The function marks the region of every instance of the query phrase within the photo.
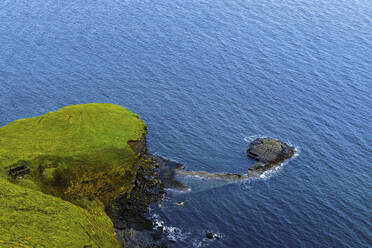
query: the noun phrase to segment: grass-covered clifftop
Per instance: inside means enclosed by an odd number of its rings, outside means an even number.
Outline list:
[[[103,210],[89,211],[59,198],[55,197],[33,190],[10,183],[6,179],[0,178],[0,247],[24,248],[39,247],[99,247],[121,247],[120,243],[115,236],[111,220],[106,215]]]
[[[111,104],[85,104],[65,107],[55,112],[48,113],[42,116],[26,119],[18,120],[0,128],[0,247],[82,247],[87,244],[96,247],[120,247],[120,243],[115,238],[112,223],[104,211],[104,204],[121,194],[131,192],[137,169],[138,152],[143,148],[146,130],[145,125],[137,115],[122,107]],[[30,174],[15,178],[8,175],[9,169],[24,166],[30,169]]]

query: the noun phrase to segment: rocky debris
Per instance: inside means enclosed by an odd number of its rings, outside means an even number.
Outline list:
[[[251,142],[247,150],[248,156],[256,160],[257,163],[248,169],[248,176],[255,176],[272,168],[279,165],[284,161],[292,157],[295,153],[295,148],[277,139],[271,138],[259,138]]]
[[[106,211],[112,219],[116,229],[134,228],[136,230],[151,230],[153,226],[151,221],[145,217],[149,205],[162,199],[164,193],[165,193],[163,185],[159,179],[160,175],[155,169],[157,166],[155,161],[152,161],[154,168],[146,167],[139,167],[134,187],[129,195],[124,195],[118,198],[110,204],[106,209]]]
[[[163,229],[155,227],[148,213],[148,206],[155,203],[163,198],[165,194],[165,188],[188,189],[188,187],[177,181],[174,176],[174,170],[178,168],[185,168],[181,164],[159,157],[146,154],[141,154],[142,158],[146,161],[144,166],[139,166],[135,182],[134,187],[129,195],[124,195],[106,206],[106,212],[112,219],[118,239],[128,248],[146,248],[167,247],[167,242],[172,240],[166,240],[163,236]]]
[[[157,233],[150,230],[137,230],[133,228],[127,228],[129,229],[124,229],[119,232],[117,232],[117,238],[123,242],[125,248],[164,248],[168,247],[165,241],[161,241],[162,236],[161,233],[154,237],[153,235]]]

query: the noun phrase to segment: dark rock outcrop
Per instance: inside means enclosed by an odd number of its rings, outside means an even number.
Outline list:
[[[119,240],[128,248],[145,248],[162,247],[162,234],[159,230],[155,230],[152,222],[148,215],[148,206],[162,199],[165,192],[164,190],[164,186],[160,180],[159,167],[158,163],[150,156],[146,154],[142,154],[142,158],[138,169],[135,183],[133,188],[129,195],[124,195],[118,198],[106,207],[106,211],[113,221],[116,233]]]
[[[160,180],[163,184],[165,188],[169,188],[182,191],[186,191],[189,190],[189,187],[183,184],[176,179],[176,172],[180,170],[184,170],[185,166],[179,163],[173,161],[167,160],[157,156],[152,156],[152,157],[157,163],[160,176]]]
[[[259,138],[250,143],[247,151],[248,156],[256,160],[257,163],[248,169],[248,176],[254,176],[258,174],[266,171],[274,167],[280,165],[284,161],[292,157],[295,153],[295,148],[277,139],[271,138]]]
[[[168,240],[162,235],[163,231],[161,228],[155,227],[148,213],[148,207],[160,200],[164,197],[166,188],[170,188],[180,190],[186,190],[190,188],[177,181],[174,174],[174,170],[184,168],[183,165],[157,156],[153,156],[147,153],[146,142],[132,142],[136,147],[135,151],[139,151],[140,158],[138,162],[138,169],[134,186],[130,194],[124,195],[116,199],[106,206],[106,212],[111,218],[113,222],[118,239],[128,248],[148,248],[167,247]]]
[[[209,239],[213,239],[214,236],[212,232],[208,231],[207,233],[206,231],[206,237]]]

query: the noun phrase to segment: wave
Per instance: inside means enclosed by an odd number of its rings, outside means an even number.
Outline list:
[[[155,229],[162,230],[167,240],[173,242],[171,243],[177,242],[181,244],[191,243],[193,248],[198,248],[208,246],[214,241],[223,239],[223,235],[220,233],[214,233],[212,239],[205,238],[205,233],[198,233],[198,234],[190,232],[184,232],[181,228],[172,226],[166,226],[163,220],[161,220],[160,215],[155,213],[151,213],[154,209],[150,209],[150,215]]]
[[[211,242],[215,241],[216,240],[221,240],[223,237],[223,235],[218,233],[213,235],[213,239],[209,239],[204,237],[205,238],[199,239],[195,239],[192,243],[193,248],[197,248],[209,246]]]
[[[154,229],[157,229],[162,230],[168,240],[173,242],[184,241],[192,234],[188,232],[183,232],[181,228],[172,226],[166,226],[164,222],[164,221],[161,220],[159,215],[154,213],[151,214],[151,210],[150,208],[150,213],[151,219],[153,223],[154,227]]]

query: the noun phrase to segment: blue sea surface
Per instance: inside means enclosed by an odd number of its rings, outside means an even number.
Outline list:
[[[236,183],[229,183],[191,178],[182,178],[193,188],[187,193],[170,192],[171,198],[165,199],[161,206],[151,206],[151,214],[155,221],[163,224],[169,238],[177,240],[169,247],[372,247],[372,2],[368,0],[164,0],[76,0],[70,1],[48,0],[1,0],[0,8],[0,127],[18,119],[40,115],[67,105],[95,102],[109,102],[121,105],[139,114],[149,127],[148,144],[151,152],[184,163],[189,170],[245,173],[254,162],[245,155],[249,140],[259,135],[279,138],[297,147],[299,155],[278,169],[259,178]],[[209,241],[204,238],[206,229],[217,233],[222,239]]]

